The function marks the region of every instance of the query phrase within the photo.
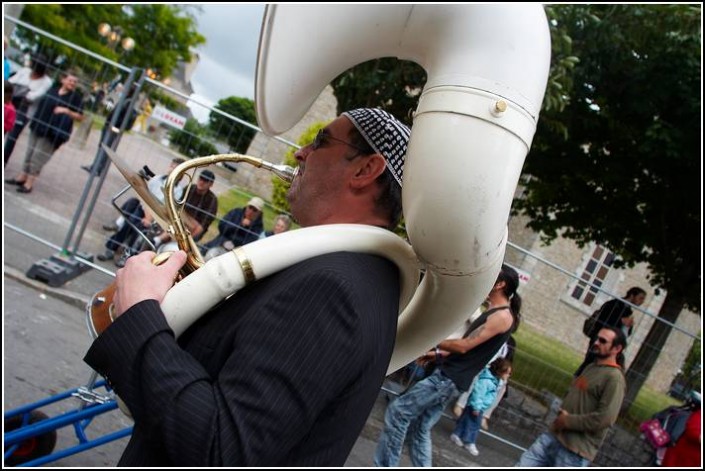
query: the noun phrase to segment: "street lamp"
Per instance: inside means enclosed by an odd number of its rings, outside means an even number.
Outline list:
[[[155,70],[151,68],[147,68],[145,72],[147,76],[148,77],[153,80],[158,80],[161,78],[160,77],[159,73]]]
[[[107,23],[101,23],[98,27],[98,31],[99,35],[105,38],[109,46],[114,51],[119,43],[125,52],[128,52],[134,48],[136,43],[134,39],[130,37],[122,37],[123,31],[120,26],[111,27],[111,25]]]

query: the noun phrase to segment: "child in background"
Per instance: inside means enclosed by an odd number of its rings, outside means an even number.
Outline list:
[[[4,81],[4,134],[7,134],[14,127],[16,118],[16,110],[12,101],[13,87],[11,83]]]
[[[511,362],[505,358],[498,358],[480,372],[469,396],[468,402],[461,416],[457,422],[454,432],[450,436],[452,443],[465,448],[473,456],[480,455],[475,443],[481,424],[484,411],[493,404],[498,392],[500,380],[508,381],[512,368]]]

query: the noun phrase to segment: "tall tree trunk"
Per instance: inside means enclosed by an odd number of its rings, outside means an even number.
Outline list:
[[[665,320],[675,324],[684,305],[684,297],[668,293],[656,319],[626,374],[627,390],[621,411],[622,415],[628,411],[656,362],[667,339],[673,327],[659,320]]]

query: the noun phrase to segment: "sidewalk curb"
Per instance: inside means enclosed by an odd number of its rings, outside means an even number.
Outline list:
[[[44,283],[26,277],[24,273],[12,267],[5,265],[3,266],[4,275],[17,281],[38,291],[45,293],[66,303],[77,307],[83,310],[90,300],[89,297],[72,291],[60,288],[53,288]]]

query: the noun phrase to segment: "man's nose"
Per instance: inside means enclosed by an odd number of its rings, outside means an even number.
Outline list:
[[[295,159],[299,162],[304,162],[309,154],[310,154],[310,145],[308,145],[303,147],[296,151],[294,155]]]

